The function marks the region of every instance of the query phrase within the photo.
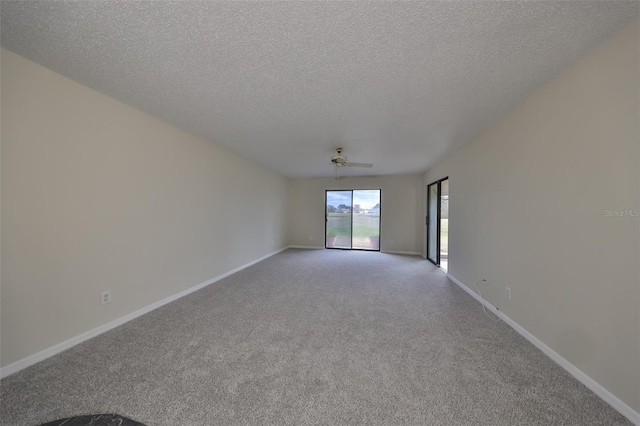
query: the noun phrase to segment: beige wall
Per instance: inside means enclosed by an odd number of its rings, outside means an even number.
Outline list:
[[[421,220],[422,210],[421,203],[421,175],[393,175],[374,177],[349,177],[338,180],[331,178],[289,179],[289,197],[287,213],[288,244],[301,246],[324,247],[325,212],[325,191],[337,189],[381,189],[381,251],[394,251],[418,253],[423,239],[418,231]]]
[[[2,128],[2,216],[1,359],[3,366],[175,294],[286,246],[285,219],[287,180],[212,143],[196,137],[72,81],[8,51],[2,50],[1,88]],[[110,288],[113,302],[100,307],[99,293]]]
[[[468,286],[483,278],[490,280],[483,297],[636,411],[640,411],[640,220],[637,216],[611,217],[606,211],[640,210],[640,57],[640,29],[636,24],[588,56],[546,85],[496,124],[426,173],[422,185],[447,175],[450,179],[449,265],[451,274]],[[512,287],[512,301],[504,297],[504,286]]]

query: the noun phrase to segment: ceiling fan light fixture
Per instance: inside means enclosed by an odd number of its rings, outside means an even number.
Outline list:
[[[338,177],[339,169],[344,166],[345,167],[360,167],[369,168],[373,166],[373,164],[367,163],[350,163],[345,155],[342,155],[343,148],[337,148],[336,150],[338,155],[331,156],[331,161],[335,166],[334,170],[335,174],[335,178],[337,181]]]

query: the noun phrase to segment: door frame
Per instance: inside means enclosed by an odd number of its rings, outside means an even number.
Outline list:
[[[325,189],[324,207],[325,215],[324,238],[324,249],[343,250],[352,250],[372,252],[380,252],[381,244],[382,238],[381,240],[382,229],[381,225],[382,211],[382,192],[381,188],[369,188],[367,189],[360,188],[356,189]],[[363,191],[365,190],[373,191],[377,190],[379,193],[379,201],[380,207],[378,228],[379,240],[378,249],[376,250],[371,249],[353,248],[353,191]],[[335,192],[340,191],[344,192],[351,191],[351,198],[351,245],[350,243],[351,248],[331,247],[326,246],[328,216],[327,207],[327,196],[328,192]]]
[[[441,186],[442,182],[450,178],[447,176],[431,183],[426,186],[426,192],[427,196],[426,205],[426,215],[425,219],[426,229],[426,258],[431,262],[437,266],[440,266],[441,234],[441,206],[442,190]],[[430,259],[429,246],[430,236],[429,217],[429,210],[431,198],[430,187],[433,185],[437,185],[437,217],[436,253],[435,259]]]

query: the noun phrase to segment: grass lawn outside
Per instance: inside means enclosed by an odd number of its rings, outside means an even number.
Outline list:
[[[379,237],[379,223],[380,219],[378,215],[353,214],[353,248],[373,249],[369,241],[369,237]],[[348,248],[350,244],[352,221],[352,216],[348,213],[329,213],[327,217],[327,224],[326,231],[327,235],[335,234],[337,236],[336,243],[336,247]]]
[[[441,251],[440,249],[441,255],[447,253],[448,255],[448,219],[441,219]]]

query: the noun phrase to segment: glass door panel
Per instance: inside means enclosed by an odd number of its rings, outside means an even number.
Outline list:
[[[352,248],[364,250],[379,250],[380,246],[380,190],[353,190],[353,227]]]
[[[326,212],[325,243],[325,248],[331,248],[352,249],[352,207],[353,203],[352,191],[348,191],[326,191]]]
[[[428,210],[427,225],[427,258],[432,262],[438,266],[440,258],[439,247],[439,223],[440,181],[429,185],[427,191],[428,195],[427,206]]]

